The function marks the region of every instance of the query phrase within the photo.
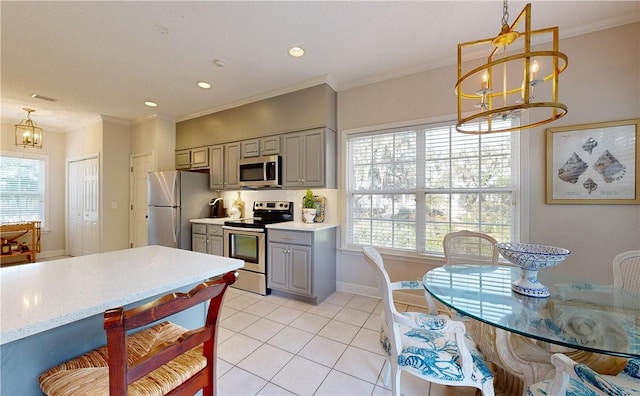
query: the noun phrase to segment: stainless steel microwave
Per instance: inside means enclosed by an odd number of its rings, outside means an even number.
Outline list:
[[[242,186],[255,188],[266,187],[281,187],[282,169],[282,158],[278,155],[269,156],[241,159],[239,162],[239,184]]]

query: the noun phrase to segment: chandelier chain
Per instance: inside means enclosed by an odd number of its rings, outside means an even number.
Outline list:
[[[507,0],[504,0],[503,3],[503,10],[502,25],[508,25],[508,21],[509,17]]]

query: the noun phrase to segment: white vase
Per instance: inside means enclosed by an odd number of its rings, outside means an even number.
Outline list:
[[[304,223],[314,223],[314,221],[316,214],[316,209],[314,208],[303,208],[302,211],[302,218]]]

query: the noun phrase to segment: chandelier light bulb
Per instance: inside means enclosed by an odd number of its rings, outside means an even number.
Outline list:
[[[531,63],[530,76],[530,80],[532,81],[536,80],[539,69],[539,64],[537,60],[534,60],[532,64]]]

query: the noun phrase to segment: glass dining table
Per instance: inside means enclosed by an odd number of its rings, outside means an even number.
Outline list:
[[[540,271],[538,275],[540,282],[549,287],[551,294],[548,298],[530,297],[511,291],[511,282],[520,278],[520,268],[512,266],[453,265],[435,268],[424,275],[423,284],[428,293],[465,320],[468,332],[472,335],[485,357],[505,373],[516,377],[506,379],[504,384],[496,384],[496,389],[506,388],[506,394],[516,394],[521,392],[524,386],[553,376],[553,367],[549,362],[550,354],[557,352],[563,352],[575,360],[584,362],[603,374],[617,374],[624,366],[629,358],[640,358],[640,295],[622,290],[609,285],[601,285],[551,271]]]

